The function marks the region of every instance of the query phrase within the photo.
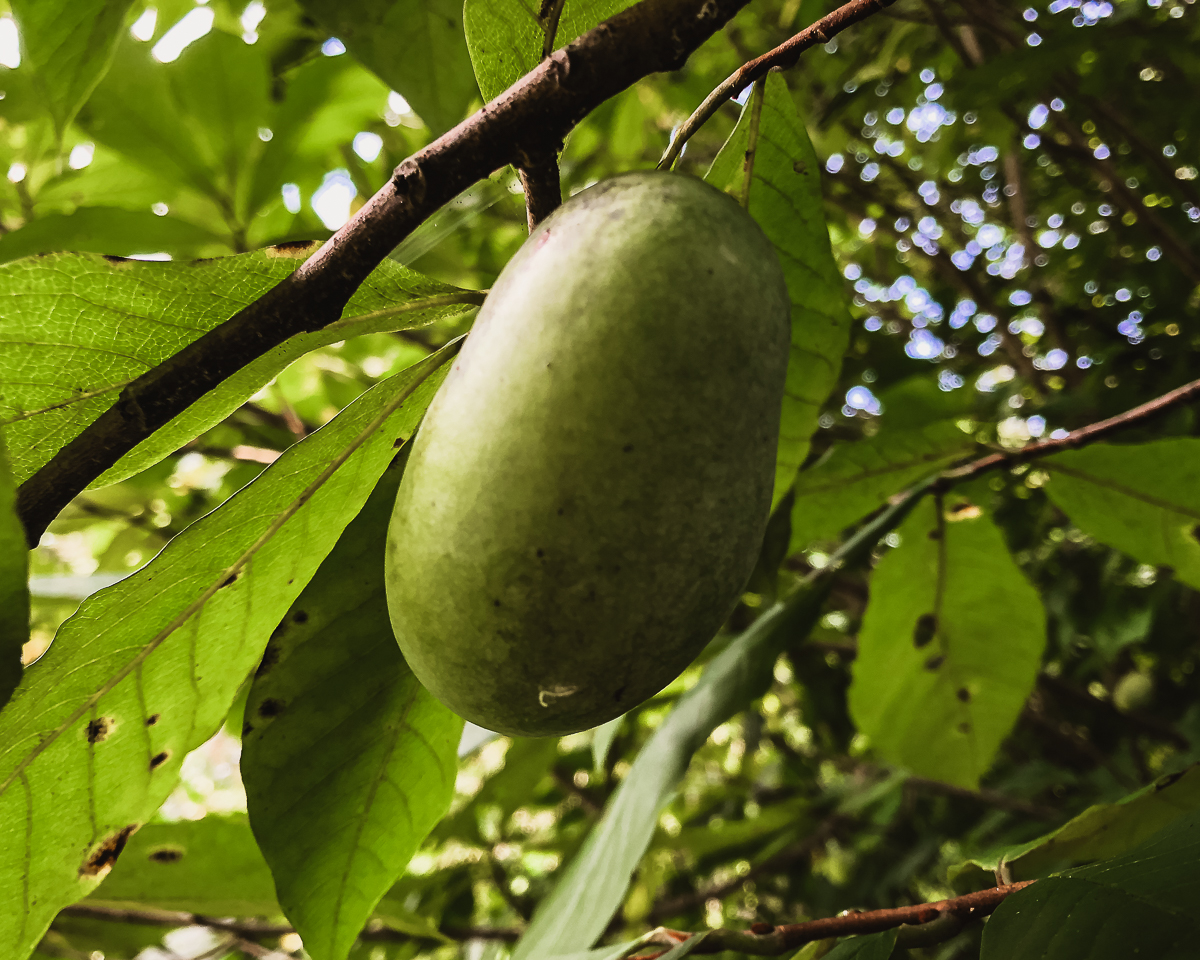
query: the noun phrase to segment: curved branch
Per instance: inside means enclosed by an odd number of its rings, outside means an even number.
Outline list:
[[[749,0],[642,0],[557,51],[481,110],[400,165],[386,185],[293,274],[243,310],[125,388],[117,401],[20,487],[17,503],[28,541],[35,546],[47,525],[72,498],[133,448],[243,366],[294,335],[318,329],[336,321],[349,298],[375,266],[424,219],[476,181],[507,165],[519,163],[521,150],[555,149],[566,134],[594,108],[648,74],[681,68],[690,53],[728,21]]]
[[[789,69],[795,66],[801,53],[813,46],[826,43],[844,29],[892,5],[897,0],[852,0],[814,23],[769,52],[745,64],[714,89],[679,129],[657,165],[659,169],[670,168],[679,156],[688,139],[728,100],[735,97],[757,80],[765,76],[771,68]]]

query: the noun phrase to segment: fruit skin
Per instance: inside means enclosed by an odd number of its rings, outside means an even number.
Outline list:
[[[643,702],[676,677],[705,646],[731,611],[754,565],[769,512],[789,338],[789,300],[775,250],[737,202],[699,180],[669,173],[640,172],[616,177],[581,192],[543,222],[505,267],[418,433],[389,527],[386,580],[391,621],[402,651],[417,677],[452,710],[481,726],[510,735],[560,735],[596,726]]]

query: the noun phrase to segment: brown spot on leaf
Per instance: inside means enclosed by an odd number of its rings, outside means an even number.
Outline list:
[[[965,722],[960,723],[957,728],[959,732],[963,734],[967,734],[971,732],[971,723],[963,721]]]
[[[979,507],[972,503],[964,500],[950,506],[946,513],[946,519],[952,521],[958,521],[974,519],[982,515],[982,511]]]
[[[183,857],[185,852],[183,848],[172,845],[168,845],[155,848],[148,853],[148,859],[157,863],[174,863],[180,861]]]
[[[138,828],[140,824],[133,824],[123,828],[103,841],[82,864],[79,873],[81,877],[94,878],[106,876],[123,850],[129,838]]]
[[[294,622],[301,624],[306,623],[309,618],[309,614],[305,611],[301,610],[297,610],[293,616]]]
[[[944,662],[946,656],[938,654],[932,656],[925,661],[924,665],[925,669],[932,671],[936,671]]]
[[[956,690],[956,695],[959,700],[965,703],[970,701],[971,695],[969,691],[965,686]]]
[[[632,452],[633,448],[633,444],[626,444],[622,447],[622,451],[626,453]]]
[[[1157,779],[1154,784],[1155,791],[1162,790],[1171,785],[1181,778],[1187,770],[1165,775]]]
[[[145,723],[146,726],[153,726],[158,723],[160,718],[160,714],[155,713],[146,718]]]
[[[102,255],[103,259],[112,264],[118,266],[122,266],[133,262],[134,261],[130,258],[112,255]]]
[[[101,742],[106,739],[115,725],[113,718],[103,717],[92,719],[87,725],[86,732],[89,744],[95,744]]]
[[[164,750],[152,757],[150,763],[150,769],[155,770],[163,764],[170,758],[171,752],[168,750]]]
[[[237,571],[227,578],[219,585],[218,589],[226,587],[234,583],[240,577],[240,571]]]
[[[540,548],[536,550],[536,555],[539,559],[545,556],[544,550]]]
[[[808,175],[807,165],[801,161],[795,161],[793,164],[793,169],[797,174],[804,175]]]
[[[296,259],[306,256],[310,250],[314,250],[320,245],[318,241],[308,241],[299,240],[280,243],[266,248],[267,257],[275,258],[284,257]]]
[[[257,711],[259,716],[268,718],[277,716],[283,712],[285,705],[281,700],[274,698],[266,698],[259,705]]]
[[[925,646],[933,640],[937,632],[937,617],[932,613],[927,613],[920,616],[916,622],[913,633],[913,642],[915,647],[919,649]]]
[[[279,650],[276,644],[269,642],[265,650],[262,658],[255,674],[256,678],[264,675],[270,671],[276,664],[279,658]]]
[[[614,692],[614,702],[620,702],[626,690],[626,686],[623,685]]]

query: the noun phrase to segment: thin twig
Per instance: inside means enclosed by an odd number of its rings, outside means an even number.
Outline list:
[[[795,949],[807,943],[828,938],[872,933],[908,925],[922,925],[937,921],[948,914],[967,922],[990,914],[1010,895],[1038,881],[1024,881],[987,889],[948,900],[896,908],[846,914],[802,923],[772,927],[768,924],[755,924],[751,930],[740,931],[723,928],[712,931],[693,951],[699,955],[729,951],[758,956],[776,956]],[[688,937],[683,931],[662,930],[664,945],[673,945]]]
[[[795,66],[804,51],[819,44],[824,44],[848,27],[892,5],[897,0],[851,0],[767,53],[745,64],[715,88],[695,111],[680,127],[658,163],[658,169],[670,168],[678,158],[685,144],[704,123],[713,116],[726,101],[736,96],[773,68],[789,69]]]
[[[518,168],[518,174],[524,193],[526,204],[528,229],[531,234],[538,224],[562,204],[560,173],[556,153],[551,150],[524,157]]]
[[[276,938],[296,932],[292,925],[254,918],[238,918],[216,917],[184,911],[161,910],[149,907],[128,907],[84,902],[65,907],[58,915],[63,916],[158,927],[201,926],[231,934],[244,939]],[[438,932],[454,940],[486,939],[512,942],[518,939],[523,931],[515,928],[463,927],[445,926]],[[423,938],[407,932],[371,923],[358,935],[361,940],[371,942],[403,942],[422,939],[437,939],[434,935]]]

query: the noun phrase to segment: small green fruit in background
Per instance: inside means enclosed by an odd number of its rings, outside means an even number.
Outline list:
[[[789,339],[789,300],[775,251],[754,221],[734,200],[695,178],[641,171],[611,179],[579,193],[540,225],[501,274],[421,427],[397,499],[388,535],[387,588],[392,623],[403,653],[418,678],[451,709],[483,727],[513,735],[560,735],[597,726],[641,703],[675,678],[710,640],[731,611],[754,565],[769,512]]]

